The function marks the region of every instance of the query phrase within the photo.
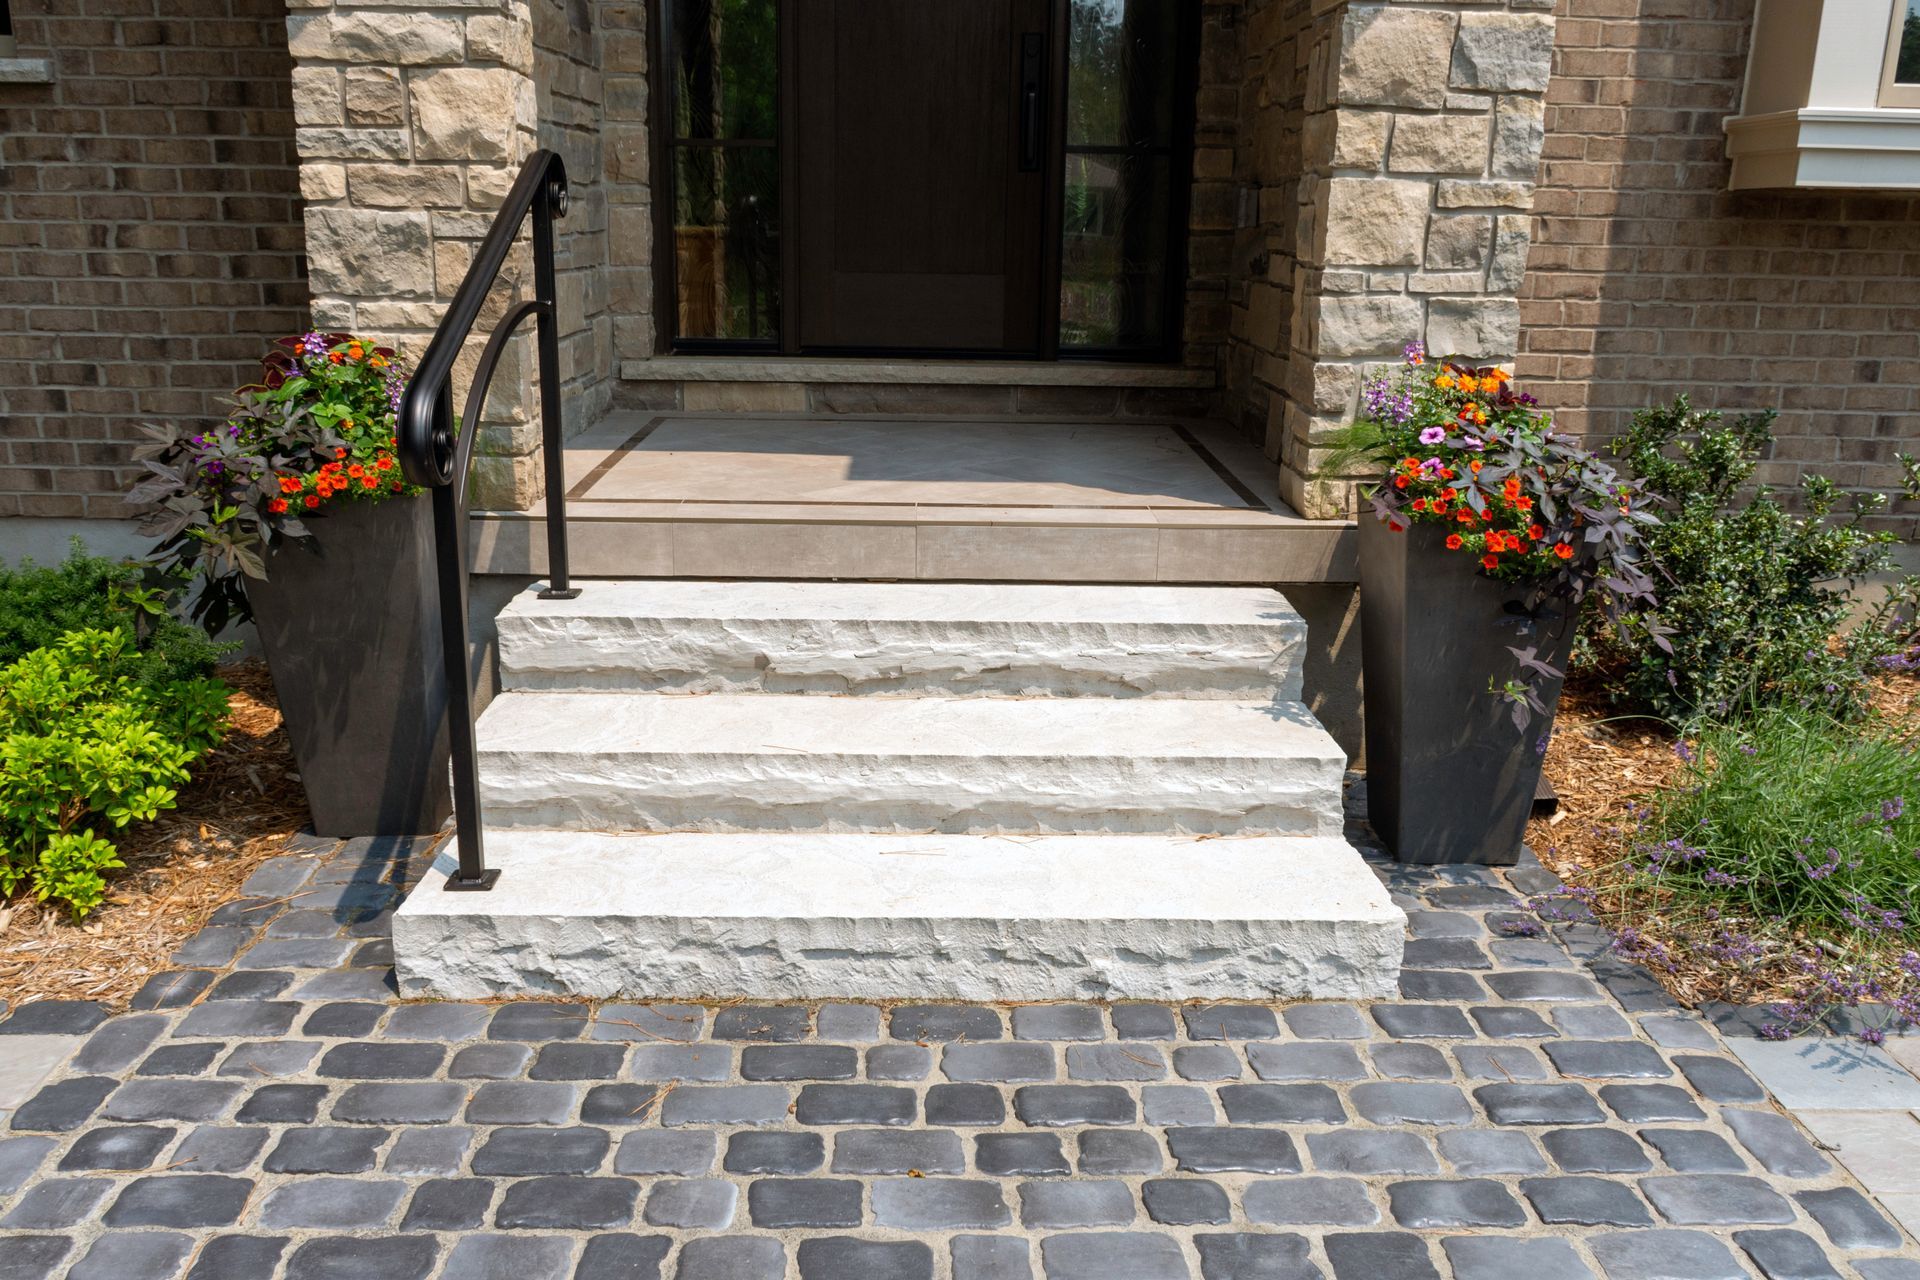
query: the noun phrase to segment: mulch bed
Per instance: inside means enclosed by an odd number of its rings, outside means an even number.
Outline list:
[[[0,1000],[16,1005],[42,999],[87,999],[120,1010],[151,974],[166,969],[172,950],[196,933],[217,908],[238,896],[244,880],[260,863],[282,852],[287,840],[307,824],[306,806],[266,665],[249,661],[220,672],[231,686],[231,728],[223,742],[192,765],[192,781],[180,791],[178,807],[124,831],[116,842],[128,869],[112,873],[107,901],[77,925],[65,909],[20,895],[0,907]]]

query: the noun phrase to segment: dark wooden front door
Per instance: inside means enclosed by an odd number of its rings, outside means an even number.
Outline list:
[[[1043,333],[1042,283],[1054,95],[1049,0],[801,0],[786,9],[794,26],[790,83],[799,248],[798,336],[801,349],[1038,353]]]

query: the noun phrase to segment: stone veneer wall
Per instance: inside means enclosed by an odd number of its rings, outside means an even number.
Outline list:
[[[570,176],[571,203],[566,217],[559,223],[556,249],[560,355],[570,431],[584,430],[604,412],[611,396],[613,367],[612,321],[608,280],[608,216],[602,140],[604,89],[599,37],[592,0],[531,0],[539,145],[560,152]]]
[[[1233,161],[1239,208],[1231,269],[1231,308],[1218,411],[1257,440],[1266,440],[1269,421],[1280,422],[1271,406],[1285,392],[1292,337],[1306,79],[1312,21],[1309,0],[1245,0],[1238,64],[1241,76]]]
[[[119,496],[134,474],[128,455],[142,420],[219,418],[232,388],[250,379],[269,340],[303,326],[306,300],[284,28],[279,0],[122,0],[108,7],[82,0],[12,0],[20,56],[52,60],[51,83],[0,83],[0,516],[117,517],[127,514]]]
[[[423,348],[525,158],[543,141],[557,144],[572,163],[574,206],[561,226],[563,371],[569,382],[568,428],[584,429],[604,379],[596,345],[604,307],[590,278],[602,225],[593,132],[599,86],[594,32],[579,25],[579,7],[540,0],[542,31],[538,42],[530,0],[454,0],[404,12],[355,0],[288,0],[289,45],[295,59],[294,88],[315,322],[386,338],[416,357]],[[475,507],[525,509],[543,493],[533,390],[534,345],[527,325],[502,361],[480,429],[472,497]],[[531,264],[524,235],[463,357],[463,372],[476,359],[490,323],[531,289]],[[464,395],[464,379],[456,379],[456,407]]]
[[[1566,426],[1600,437],[1617,433],[1635,409],[1685,391],[1706,408],[1779,410],[1778,441],[1761,478],[1786,485],[1812,469],[1850,488],[1892,492],[1900,480],[1894,454],[1920,437],[1920,196],[1863,192],[1730,192],[1721,120],[1738,109],[1754,0],[1562,0],[1532,249],[1521,303],[1522,345],[1517,372]],[[1920,504],[1897,500],[1879,524],[1910,540],[1920,533]]]
[[[1554,24],[1542,0],[1514,0],[1473,7],[1416,3],[1353,4],[1316,0],[1307,42],[1297,243],[1285,388],[1269,405],[1268,443],[1279,462],[1282,494],[1306,515],[1339,516],[1351,508],[1351,484],[1315,482],[1326,432],[1350,420],[1368,367],[1396,360],[1406,340],[1422,337],[1430,349],[1492,360],[1511,360],[1518,342],[1518,290],[1525,260]]]

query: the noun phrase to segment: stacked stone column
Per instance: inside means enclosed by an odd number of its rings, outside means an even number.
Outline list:
[[[1353,419],[1363,378],[1373,369],[1398,360],[1406,342],[1421,338],[1435,354],[1457,354],[1488,362],[1511,362],[1517,348],[1519,315],[1516,297],[1525,267],[1554,29],[1549,0],[1503,0],[1471,7],[1316,0],[1308,78],[1290,356],[1285,394],[1274,399],[1268,440],[1280,463],[1282,493],[1302,514],[1327,519],[1352,510],[1352,483],[1317,477],[1328,434]]]
[[[491,218],[536,143],[533,29],[525,0],[452,0],[402,13],[353,0],[289,0],[288,22],[313,322],[320,329],[351,331],[390,342],[416,360],[455,291]],[[510,349],[495,379],[477,447],[472,503],[477,507],[528,508],[541,494],[531,338],[523,335]],[[532,287],[525,236],[466,351],[456,383],[456,409],[465,397],[466,375],[494,319]]]

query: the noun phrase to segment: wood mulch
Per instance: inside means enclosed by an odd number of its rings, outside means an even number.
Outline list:
[[[281,853],[288,839],[307,824],[306,805],[266,667],[256,660],[221,670],[230,685],[231,728],[226,738],[191,767],[192,781],[180,791],[178,807],[123,832],[116,843],[128,869],[111,873],[108,900],[77,925],[64,909],[20,895],[0,906],[0,1001],[16,1005],[48,998],[93,1000],[118,1011],[152,974],[168,968],[172,951],[197,932],[218,907],[239,896],[242,883],[260,863]]]

